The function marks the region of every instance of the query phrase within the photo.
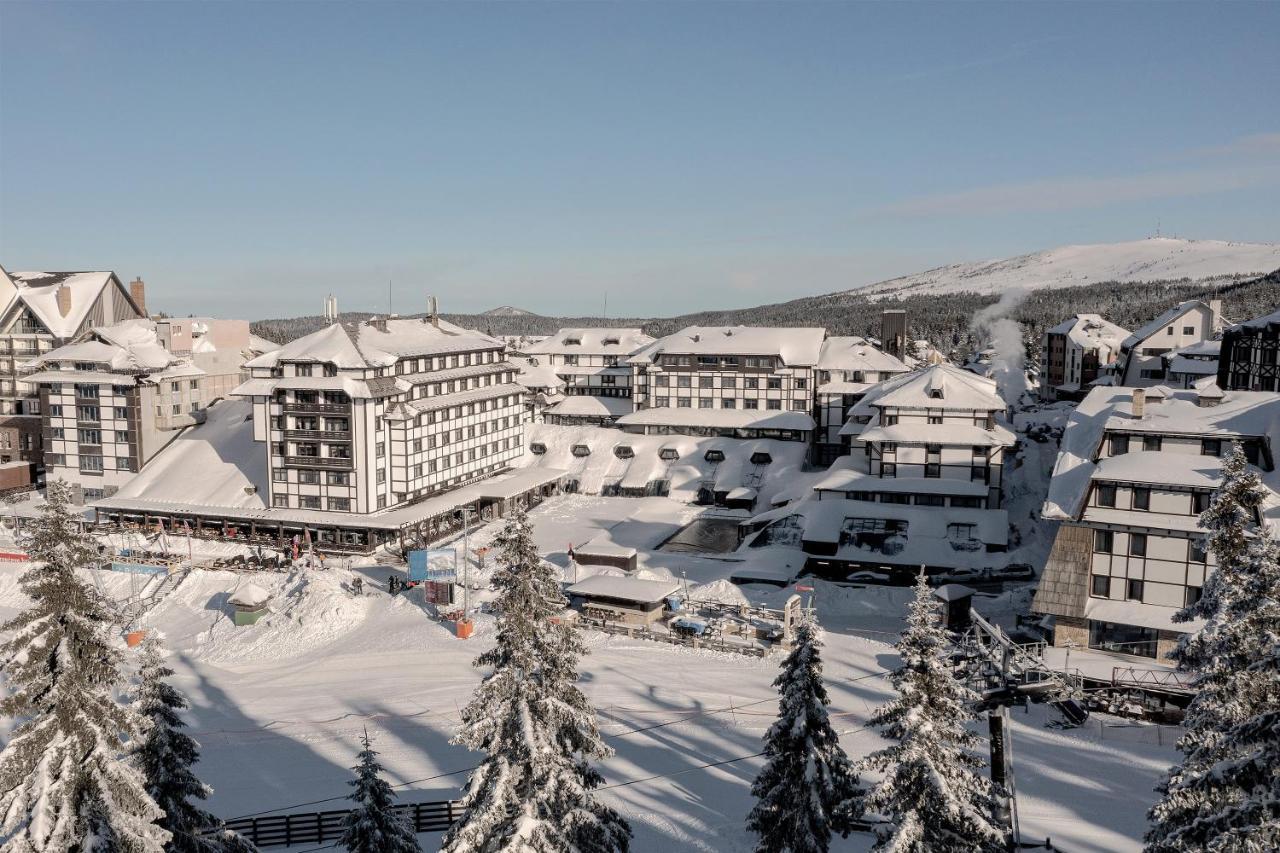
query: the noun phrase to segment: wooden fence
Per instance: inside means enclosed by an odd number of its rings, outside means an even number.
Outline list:
[[[225,828],[235,831],[259,847],[316,844],[339,840],[343,833],[345,819],[350,810],[335,810],[320,812],[274,815],[228,820]],[[433,801],[397,805],[396,809],[413,827],[415,832],[444,832],[462,813],[456,801]]]

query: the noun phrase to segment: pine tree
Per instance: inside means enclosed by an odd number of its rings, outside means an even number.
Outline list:
[[[359,762],[355,768],[356,778],[348,783],[356,789],[349,798],[357,805],[347,816],[344,833],[339,843],[352,853],[418,853],[420,849],[413,828],[393,809],[395,796],[391,786],[381,777],[382,769],[366,730],[362,738],[363,747],[358,756]]]
[[[842,748],[827,711],[829,700],[822,676],[821,631],[808,618],[797,626],[795,645],[783,663],[781,672],[774,682],[780,693],[779,716],[765,735],[766,763],[751,788],[758,801],[748,818],[748,828],[759,836],[756,853],[827,853],[833,831],[846,836],[853,820],[860,812],[861,791],[853,765]]]
[[[1176,614],[1175,621],[1205,620],[1200,629],[1182,638],[1171,656],[1182,670],[1194,674],[1196,691],[1184,718],[1185,731],[1177,745],[1184,758],[1157,788],[1162,797],[1149,814],[1152,823],[1146,838],[1149,853],[1177,853],[1194,850],[1250,851],[1275,848],[1259,841],[1276,835],[1280,811],[1276,789],[1280,784],[1272,764],[1269,784],[1248,769],[1259,755],[1274,754],[1275,743],[1267,744],[1266,728],[1270,719],[1271,738],[1279,737],[1275,709],[1280,706],[1280,691],[1275,670],[1280,638],[1280,581],[1275,548],[1259,529],[1257,512],[1267,493],[1237,444],[1223,466],[1223,481],[1201,519],[1216,566],[1205,582],[1200,600]]]
[[[599,735],[593,708],[577,685],[577,663],[586,648],[571,625],[557,618],[567,605],[556,570],[540,559],[526,514],[517,510],[495,541],[502,559],[491,580],[499,592],[496,603],[497,631],[495,648],[477,657],[476,666],[492,668],[463,712],[463,724],[454,741],[487,754],[469,778],[462,804],[464,813],[445,838],[443,853],[491,853],[498,850],[525,853],[610,853],[629,850],[630,827],[615,811],[597,802],[592,792],[603,780],[588,760],[606,758],[613,753]]]
[[[975,752],[981,740],[965,727],[974,718],[970,707],[979,697],[955,678],[946,662],[950,643],[939,621],[937,603],[922,575],[908,613],[907,627],[897,645],[902,665],[889,677],[899,696],[876,712],[868,723],[895,743],[866,757],[862,765],[886,774],[865,800],[868,808],[886,816],[892,827],[879,831],[874,850],[895,853],[953,853],[1004,850],[1006,831],[994,821],[996,794],[992,782],[980,772],[985,763]]]
[[[195,801],[206,799],[212,791],[196,777],[191,768],[199,759],[199,744],[183,731],[186,725],[179,714],[189,706],[184,696],[166,680],[175,673],[164,663],[160,642],[150,634],[143,642],[134,707],[147,723],[146,732],[133,756],[144,777],[148,793],[165,815],[157,822],[172,834],[165,846],[166,853],[236,853],[256,850],[253,844],[233,832],[223,829],[213,832],[221,823],[218,818],[202,809]]]
[[[119,682],[120,652],[110,638],[109,612],[100,595],[75,572],[97,559],[95,549],[69,510],[70,487],[58,480],[48,485],[46,502],[32,524],[28,550],[33,562],[19,580],[32,605],[1,628],[9,635],[0,652],[11,695],[0,703],[0,712],[20,721],[0,756],[0,833],[9,836],[5,853],[39,853],[74,850],[83,853],[160,853],[170,834],[155,823],[163,815],[146,791],[143,777],[125,758],[126,740],[139,734],[143,726],[137,714],[114,699]]]

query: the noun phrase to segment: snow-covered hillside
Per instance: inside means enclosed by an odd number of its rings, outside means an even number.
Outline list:
[[[534,312],[508,305],[503,305],[484,312],[481,316],[500,317],[515,317],[519,316],[526,317],[531,317],[538,316]]]
[[[1062,288],[1108,281],[1129,282],[1186,279],[1198,281],[1264,274],[1280,268],[1280,243],[1249,243],[1157,237],[1131,242],[1067,246],[1006,259],[953,264],[847,291],[857,295],[917,295],[960,292],[999,293],[1014,289]]]

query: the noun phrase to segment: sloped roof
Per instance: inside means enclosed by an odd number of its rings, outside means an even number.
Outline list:
[[[273,367],[282,361],[306,361],[330,363],[341,369],[358,369],[393,365],[399,358],[502,347],[501,341],[473,330],[467,330],[441,320],[437,326],[423,319],[387,319],[385,332],[371,321],[352,324],[336,323],[288,343],[249,362],[248,367]]]
[[[690,326],[660,339],[633,356],[632,361],[650,364],[659,354],[700,355],[770,355],[780,357],[786,366],[813,366],[818,362],[826,332],[821,328],[807,328],[728,326]]]
[[[795,411],[776,410],[711,409],[691,408],[651,407],[622,415],[617,422],[619,426],[641,425],[692,426],[715,428],[773,429],[806,431],[814,429],[814,421],[807,413]]]
[[[652,343],[656,340],[638,328],[566,328],[520,349],[527,354],[572,354],[577,353],[629,355]],[[574,339],[579,343],[567,343]]]
[[[13,272],[8,276],[17,288],[17,299],[27,306],[54,337],[69,338],[75,335],[104,289],[115,280],[115,273],[108,271],[64,272]],[[64,286],[69,289],[71,298],[70,310],[64,317],[58,308],[57,293]],[[123,298],[128,298],[122,288],[118,294]]]
[[[1203,308],[1209,311],[1209,306],[1201,300],[1187,300],[1166,310],[1154,319],[1141,327],[1126,338],[1123,343],[1123,347],[1131,347],[1156,334],[1163,328],[1195,308]],[[1221,317],[1217,322],[1221,324]]]
[[[906,372],[910,369],[899,359],[872,346],[865,338],[854,336],[834,336],[826,339],[822,345],[817,367],[824,370],[867,371],[892,372],[897,373]]]
[[[104,327],[95,327],[81,340],[58,347],[28,362],[28,366],[38,367],[57,362],[93,362],[106,364],[112,370],[149,372],[162,371],[184,361],[163,347],[157,334],[155,321],[139,318]],[[194,375],[204,374],[198,368]]]
[[[851,410],[851,414],[860,410],[870,413],[869,407],[885,407],[981,410],[979,411],[1003,411],[1007,405],[997,392],[995,381],[944,362],[890,379],[877,385]]]
[[[1098,314],[1088,313],[1078,313],[1071,318],[1050,329],[1048,333],[1065,335],[1076,344],[1087,349],[1101,345],[1116,350],[1131,335],[1129,331],[1107,320]]]

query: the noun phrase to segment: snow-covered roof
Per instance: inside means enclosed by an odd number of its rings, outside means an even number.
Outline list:
[[[582,580],[568,588],[568,594],[591,598],[595,597],[608,598],[644,604],[659,603],[680,590],[680,582],[672,580],[645,579],[604,574],[597,574]]]
[[[815,392],[819,395],[856,395],[864,393],[876,383],[860,383],[845,381],[834,381],[820,384]]]
[[[661,354],[698,355],[778,356],[786,366],[813,366],[818,362],[826,332],[824,328],[751,327],[747,326],[689,326],[675,333],[662,338],[634,355],[631,360],[638,363],[652,363]]]
[[[236,589],[228,599],[229,603],[243,607],[259,608],[265,605],[270,599],[270,593],[252,582]]]
[[[877,385],[851,410],[851,415],[862,410],[869,414],[873,408],[890,407],[920,409],[991,411],[1003,411],[1006,407],[1005,401],[998,395],[996,382],[944,362],[887,380]]]
[[[1168,453],[1157,451],[1132,451],[1125,454],[1098,460],[1092,478],[1096,481],[1105,481],[1151,485],[1175,485],[1196,488],[1216,488],[1221,478],[1222,460],[1217,457],[1184,453]]]
[[[1199,300],[1187,300],[1166,310],[1131,334],[1124,340],[1122,346],[1126,348],[1130,348],[1160,332],[1167,326],[1194,309],[1199,308],[1209,311],[1209,305]],[[1217,318],[1220,324],[1222,318]]]
[[[826,475],[813,484],[812,490],[841,492],[862,491],[892,493],[954,495],[976,497],[986,497],[989,487],[984,483],[958,479],[898,477],[877,477],[864,472],[845,468],[838,470],[834,466]]]
[[[249,362],[248,367],[273,367],[282,362],[295,361],[329,363],[340,369],[359,369],[391,366],[400,358],[499,348],[503,347],[500,340],[473,330],[466,330],[440,319],[438,326],[426,319],[388,319],[348,324],[336,323],[288,343]]]
[[[544,364],[533,364],[531,359],[513,355],[508,357],[508,362],[519,369],[515,379],[516,383],[528,389],[538,388],[559,389],[564,387],[565,383],[550,365]]]
[[[755,489],[748,487],[737,487],[730,490],[726,496],[726,500],[753,500],[757,497],[758,493]]]
[[[1178,355],[1193,357],[1211,357],[1215,358],[1220,355],[1222,343],[1221,339],[1209,339],[1197,342],[1177,350]]]
[[[1264,330],[1269,326],[1280,325],[1280,309],[1273,312],[1239,323],[1232,327],[1234,329],[1247,329],[1253,331]]]
[[[655,338],[645,334],[638,328],[573,328],[562,329],[542,340],[522,348],[522,352],[532,355],[543,354],[613,354],[621,356],[629,355],[655,342]]]
[[[1204,376],[1216,376],[1218,369],[1218,360],[1194,359],[1179,355],[1169,360],[1168,367],[1168,372],[1172,374]]]
[[[118,281],[112,271],[75,272],[45,272],[29,271],[10,273],[9,277],[17,289],[16,298],[26,305],[55,337],[66,338],[74,336],[105,289]],[[64,316],[58,305],[58,292],[65,287],[70,293],[70,309]],[[133,302],[121,286],[117,291],[116,298]]]
[[[1165,607],[1140,602],[1104,599],[1090,596],[1085,599],[1084,610],[1084,618],[1090,620],[1138,626],[1182,634],[1195,631],[1204,625],[1203,620],[1193,620],[1185,622],[1175,622],[1172,617],[1182,609],[1178,607]]]
[[[1086,349],[1092,349],[1102,346],[1114,351],[1119,349],[1120,345],[1131,333],[1127,330],[1107,320],[1098,314],[1080,313],[1047,331],[1051,334],[1064,334],[1074,343]]]
[[[833,336],[826,339],[822,345],[817,367],[824,370],[863,371],[873,371],[893,373],[907,372],[909,368],[899,359],[874,347],[864,338],[856,336]]]
[[[23,366],[38,371],[23,378],[30,382],[89,382],[126,384],[145,374],[149,381],[207,375],[205,371],[192,363],[189,358],[178,356],[165,349],[157,332],[156,323],[149,319],[137,318],[106,327],[95,327],[80,340],[56,348],[28,362]],[[104,366],[100,371],[73,370],[76,363],[92,363]],[[57,369],[44,369],[56,364],[62,366]],[[211,343],[207,351],[215,351]]]
[[[688,426],[734,429],[765,429],[802,431],[815,429],[813,418],[804,412],[777,410],[760,410],[651,407],[626,414],[618,418],[618,426],[645,426],[649,425]]]
[[[612,418],[631,413],[634,407],[632,400],[628,398],[587,395],[571,395],[565,397],[562,401],[546,409],[544,414],[560,416],[593,417]]]
[[[600,540],[593,540],[574,549],[576,555],[583,556],[591,556],[617,558],[630,558],[637,555],[637,550],[632,547],[622,546],[611,542]]]
[[[1201,389],[1171,390],[1161,402],[1146,402],[1142,419],[1132,417],[1133,389],[1121,387],[1096,387],[1080,402],[1068,420],[1042,512],[1047,519],[1071,520],[1079,517],[1091,478],[1098,467],[1097,455],[1106,432],[1113,432],[1230,439],[1250,437],[1265,439],[1274,453],[1280,446],[1280,395],[1264,392],[1226,391],[1216,405],[1200,406]],[[1182,461],[1174,452],[1148,452],[1125,454],[1139,457],[1139,462],[1108,461],[1108,471],[1121,471],[1125,465],[1141,466],[1143,470],[1129,469],[1129,474],[1159,478],[1160,472],[1152,469],[1167,464],[1173,472]],[[1263,479],[1273,491],[1280,487],[1280,469],[1264,473]]]
[[[262,354],[280,349],[280,345],[270,340],[255,334],[251,333],[249,337],[249,350]]]

